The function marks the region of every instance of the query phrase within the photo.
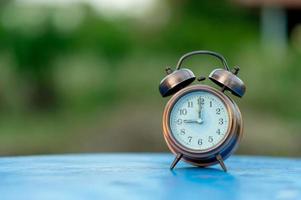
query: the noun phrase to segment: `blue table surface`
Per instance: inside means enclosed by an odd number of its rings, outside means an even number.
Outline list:
[[[230,199],[301,199],[301,159],[241,156],[232,156],[225,162],[229,169],[228,173],[223,172],[218,165],[208,168],[197,168],[180,161],[174,172],[168,169],[174,157],[170,154],[160,154],[143,153],[139,154],[89,154],[34,156],[10,157],[0,157],[0,200],[15,199],[45,200],[49,199],[53,200],[104,199],[187,199]]]

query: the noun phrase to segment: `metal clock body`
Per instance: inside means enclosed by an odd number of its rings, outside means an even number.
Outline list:
[[[166,75],[159,84],[159,90],[162,96],[165,97],[173,95],[166,105],[163,115],[163,131],[164,137],[169,148],[176,156],[170,167],[172,170],[181,159],[194,165],[203,167],[219,163],[224,170],[227,171],[224,161],[234,152],[238,145],[243,134],[243,127],[242,116],[237,105],[224,91],[228,91],[233,95],[240,97],[244,95],[246,88],[242,80],[237,75],[240,69],[236,67],[231,70],[223,56],[215,52],[203,50],[186,53],[179,59],[176,69],[166,68]],[[184,60],[195,55],[207,55],[212,56],[218,59],[222,62],[224,69],[220,68],[215,69],[209,74],[208,78],[221,89],[219,90],[207,85],[199,84],[189,86],[196,78],[193,72],[186,68],[180,68]],[[197,79],[199,82],[203,81],[207,78],[202,76]]]
[[[176,93],[168,102],[164,110],[163,117],[163,129],[164,137],[169,148],[174,154],[179,155],[186,161],[194,165],[201,166],[206,166],[218,163],[220,159],[225,160],[236,148],[242,136],[243,130],[241,114],[236,104],[228,96],[214,88],[206,85],[193,85],[185,88]],[[178,129],[173,127],[178,125]],[[207,122],[206,115],[209,118]],[[178,106],[179,102],[182,106]],[[182,142],[180,138],[184,138]]]

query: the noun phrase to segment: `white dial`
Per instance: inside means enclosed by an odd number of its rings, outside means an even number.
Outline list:
[[[206,151],[213,148],[222,142],[226,136],[227,131],[229,126],[229,115],[225,105],[219,97],[209,92],[205,91],[193,91],[186,94],[179,98],[172,108],[170,115],[170,121],[169,125],[173,136],[179,143],[187,148],[194,150]]]

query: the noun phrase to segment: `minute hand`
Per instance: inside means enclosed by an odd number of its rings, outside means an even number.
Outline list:
[[[199,107],[198,112],[198,122],[199,120],[201,124],[203,122],[202,115],[202,109],[201,102],[201,98],[199,98],[199,105],[198,109]]]

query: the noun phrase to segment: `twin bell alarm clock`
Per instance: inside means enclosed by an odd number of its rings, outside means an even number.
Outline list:
[[[244,82],[237,76],[239,70],[238,66],[230,70],[225,58],[221,55],[215,52],[209,51],[193,51],[182,56],[179,60],[175,70],[169,68],[165,69],[167,74],[160,83],[159,88],[162,97],[167,97],[172,96],[165,107],[163,114],[163,134],[166,142],[170,150],[175,154],[175,158],[170,167],[172,170],[181,159],[193,165],[204,167],[216,164],[220,164],[224,171],[227,171],[224,161],[234,152],[239,143],[243,133],[243,125],[241,112],[235,102],[230,97],[228,93],[241,98],[244,94],[246,89]],[[219,87],[217,89],[206,84],[202,84],[206,77],[201,77],[197,78],[198,84],[192,84],[196,78],[193,72],[189,69],[180,67],[184,60],[195,55],[206,55],[213,56],[222,62],[223,68],[213,69],[208,78]]]

